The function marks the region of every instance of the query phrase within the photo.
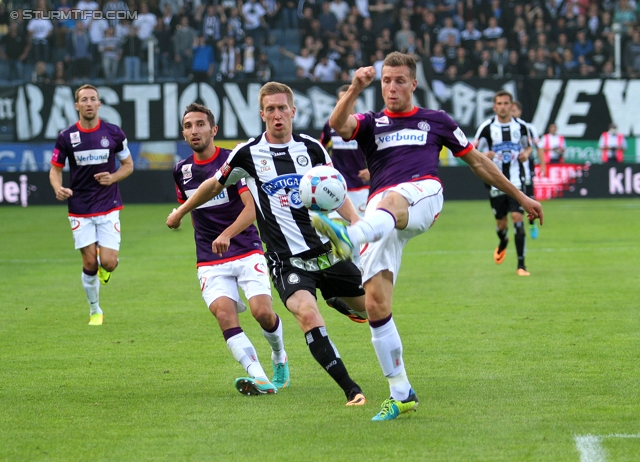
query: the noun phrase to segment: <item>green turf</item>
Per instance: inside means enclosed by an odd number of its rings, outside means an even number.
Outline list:
[[[363,408],[347,408],[341,391],[311,358],[299,328],[278,299],[274,307],[283,319],[293,386],[273,396],[245,397],[233,389],[233,380],[245,371],[231,358],[215,321],[201,300],[195,270],[192,232],[188,222],[177,232],[163,225],[172,205],[127,205],[121,214],[123,234],[120,266],[100,293],[106,321],[102,327],[88,327],[88,306],[80,283],[81,259],[73,244],[64,207],[0,207],[0,460],[78,460],[451,461],[580,461],[575,436],[600,435],[602,452],[610,462],[638,460],[640,452],[640,316],[640,201],[636,200],[556,200],[544,203],[546,221],[537,240],[527,240],[528,278],[517,277],[513,238],[505,262],[497,267],[491,257],[498,240],[488,201],[448,202],[435,227],[407,245],[394,299],[394,318],[403,338],[407,371],[421,402],[417,413],[389,422],[370,422],[389,390],[374,354],[367,325],[353,323],[322,305],[330,334],[351,373],[365,391],[369,402]],[[240,321],[269,369],[268,345],[248,313]]]

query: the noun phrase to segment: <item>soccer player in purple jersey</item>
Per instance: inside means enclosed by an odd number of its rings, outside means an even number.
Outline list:
[[[75,91],[75,107],[79,114],[79,121],[61,132],[58,137],[53,152],[49,177],[57,199],[61,201],[68,200],[68,214],[76,249],[80,250],[83,262],[82,281],[90,307],[90,325],[103,325],[103,313],[99,305],[99,295],[100,283],[106,284],[118,263],[118,254],[121,241],[119,212],[123,207],[117,183],[130,175],[134,168],[126,136],[120,128],[115,125],[100,120],[98,113],[101,104],[97,89],[88,83]],[[68,160],[70,171],[70,183],[69,188],[63,186],[62,170]],[[118,168],[116,158],[121,162]]]
[[[298,187],[301,176],[314,166],[332,163],[326,151],[318,141],[307,135],[293,132],[293,121],[296,111],[293,92],[289,86],[276,82],[267,82],[259,92],[260,114],[267,130],[259,136],[237,146],[215,176],[205,181],[189,199],[167,217],[166,225],[176,229],[185,215],[220,194],[227,187],[244,177],[254,198],[261,236],[267,247],[266,255],[273,283],[287,309],[294,315],[303,333],[311,355],[340,387],[347,398],[347,406],[362,406],[367,401],[360,387],[350,376],[336,347],[330,339],[316,300],[317,289],[325,299],[339,295],[357,312],[364,314],[364,293],[360,271],[352,262],[340,260],[332,251],[329,240],[317,234],[311,223],[310,211],[304,207],[299,197]],[[341,215],[350,222],[356,222],[359,216],[348,198],[340,209]]]
[[[511,184],[491,161],[475,149],[458,126],[445,112],[430,110],[414,106],[412,98],[417,85],[415,60],[410,55],[394,52],[387,55],[382,68],[381,88],[386,109],[377,113],[351,114],[351,108],[359,94],[375,79],[374,67],[364,67],[357,70],[347,93],[337,104],[330,118],[330,125],[346,140],[356,139],[363,149],[371,175],[371,191],[364,218],[346,228],[318,214],[313,222],[317,229],[331,239],[334,248],[345,258],[350,258],[354,250],[365,244],[361,252],[366,305],[374,348],[383,372],[389,383],[391,397],[383,402],[381,411],[372,419],[376,421],[390,420],[417,407],[418,399],[407,377],[402,355],[402,343],[390,311],[393,289],[400,265],[403,247],[411,238],[428,230],[440,212],[443,204],[442,187],[437,175],[438,160],[441,149],[444,145],[469,165],[475,174],[488,183],[493,184],[518,200],[531,215],[542,219],[542,206]]]
[[[355,206],[359,216],[364,216],[364,213],[369,192],[369,174],[363,153],[357,142],[353,140],[346,142],[338,135],[334,129],[329,126],[329,122],[327,120],[320,137],[320,141],[325,148],[331,144],[331,155],[333,166],[342,173],[347,184],[347,194]],[[344,95],[349,87],[349,85],[343,85],[338,89],[337,94],[338,101]],[[331,219],[340,218],[336,211],[329,215]],[[355,104],[351,110],[355,113]]]
[[[272,308],[271,287],[260,238],[254,225],[255,215],[254,202],[245,182],[241,181],[229,187],[220,194],[191,212],[195,238],[198,273],[203,299],[217,320],[231,354],[244,368],[250,376],[236,379],[235,386],[240,393],[247,395],[271,394],[290,385],[288,361],[284,346],[282,322]],[[179,203],[184,203],[195,192],[201,183],[213,176],[226,161],[231,151],[214,146],[214,139],[218,129],[213,113],[203,105],[192,103],[186,108],[182,123],[184,137],[194,154],[176,164],[173,173]],[[262,328],[264,336],[272,348],[271,356],[274,375],[270,382],[259,361],[255,348],[240,326],[238,314],[246,309],[237,291],[240,286],[248,300],[251,313]]]

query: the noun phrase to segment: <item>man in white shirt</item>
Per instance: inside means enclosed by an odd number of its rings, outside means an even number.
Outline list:
[[[137,28],[137,34],[139,39],[144,42],[149,39],[152,35],[154,30],[157,23],[157,17],[153,13],[149,12],[149,6],[145,3],[140,4],[140,10],[137,17],[133,22],[133,26]]]

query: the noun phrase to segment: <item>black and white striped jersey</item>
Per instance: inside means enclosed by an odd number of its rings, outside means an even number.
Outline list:
[[[507,123],[500,123],[495,115],[481,124],[476,133],[474,143],[480,152],[495,151],[493,161],[508,179],[517,187],[523,191],[525,184],[531,184],[532,172],[528,161],[521,162],[517,159],[521,151],[529,146],[529,131],[527,126],[524,122],[513,118]],[[497,194],[498,190],[491,186],[492,195]]]
[[[244,177],[256,204],[256,212],[261,238],[265,242],[268,251],[277,253],[281,259],[301,254],[313,249],[324,248],[329,239],[319,235],[312,226],[309,211],[301,202],[298,188],[301,177],[311,168],[318,165],[331,164],[331,160],[326,150],[316,139],[304,134],[293,134],[291,141],[285,144],[270,144],[263,132],[261,136],[238,146],[232,151],[227,161],[215,175],[221,184],[234,184]]]
[[[537,150],[537,146],[540,140],[540,136],[538,131],[536,127],[531,123],[526,122],[520,118],[516,118],[517,121],[524,123],[527,127],[529,134],[529,144],[532,148],[532,152],[528,160],[529,164],[530,171],[532,172],[532,176],[535,176],[535,164],[539,162]],[[532,184],[530,182],[526,184]]]

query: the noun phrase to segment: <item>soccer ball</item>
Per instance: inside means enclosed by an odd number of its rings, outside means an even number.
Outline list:
[[[343,176],[339,171],[332,167],[325,165],[313,167],[305,173],[301,179],[299,185],[300,198],[305,207],[313,211],[326,213],[334,211],[342,205],[347,195],[347,186]]]

